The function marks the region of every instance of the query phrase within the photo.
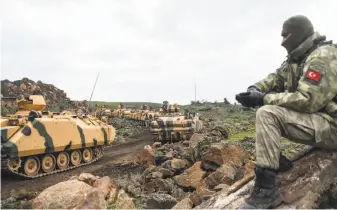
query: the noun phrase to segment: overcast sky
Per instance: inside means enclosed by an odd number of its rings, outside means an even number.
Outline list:
[[[194,79],[196,79],[198,100],[221,101],[226,97],[233,103],[236,94],[245,90],[249,86],[275,70],[285,58],[286,52],[281,46],[281,30],[283,21],[292,15],[299,14],[307,15],[312,21],[316,30],[337,42],[336,12],[337,1],[299,0],[295,1],[287,0],[277,1],[267,0],[144,0],[1,0],[0,13],[2,21],[1,36],[1,79],[17,80],[27,77],[35,81],[40,80],[45,83],[50,83],[65,91],[72,100],[89,99],[98,71],[100,75],[92,100],[109,101],[144,101],[161,102],[165,100],[174,103],[186,104],[194,99]]]

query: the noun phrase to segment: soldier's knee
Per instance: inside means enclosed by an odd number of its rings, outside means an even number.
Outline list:
[[[265,105],[263,106],[257,110],[256,116],[257,120],[260,119],[266,118],[267,117],[271,117],[273,115],[280,115],[282,113],[282,109],[284,108],[274,105]]]

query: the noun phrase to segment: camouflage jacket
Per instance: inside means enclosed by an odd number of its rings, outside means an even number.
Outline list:
[[[264,105],[277,105],[295,110],[296,111],[308,113],[318,113],[330,121],[337,125],[337,46],[329,42],[313,47],[315,40],[322,39],[326,39],[317,32],[305,41],[296,49],[290,53],[289,57],[275,72],[270,74],[264,79],[253,85],[262,92],[267,93],[264,98]],[[303,52],[307,52],[309,51],[305,57]],[[300,57],[303,57],[297,60],[295,59]]]

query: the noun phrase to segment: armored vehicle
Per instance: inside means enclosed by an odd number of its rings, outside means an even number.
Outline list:
[[[18,111],[14,114],[1,119],[1,157],[2,169],[21,176],[31,178],[35,178],[64,171],[92,163],[103,157],[103,147],[113,142],[115,138],[115,128],[88,115],[75,115],[70,112],[65,112],[61,114],[45,111],[46,104],[43,96],[37,95],[32,95],[26,98],[21,97],[16,101],[18,105]]]
[[[171,105],[165,102],[160,111],[162,116],[158,117],[151,122],[150,126],[150,130],[156,141],[162,141],[164,142],[169,141],[173,142],[183,140],[189,140],[193,133],[198,132],[202,129],[203,125],[202,121],[200,120],[198,115],[194,114],[188,114],[184,115],[179,113],[180,109],[178,104]]]
[[[155,120],[151,122],[150,129],[155,141],[168,142],[172,142],[184,140],[189,140],[194,133],[198,132],[202,129],[203,125],[202,121],[200,120],[198,116],[187,116],[182,115],[178,116],[160,117]]]

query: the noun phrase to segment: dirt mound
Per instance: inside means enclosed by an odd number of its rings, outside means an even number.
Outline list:
[[[52,111],[61,111],[67,109],[77,108],[80,106],[86,106],[86,101],[73,101],[68,98],[65,92],[51,84],[47,84],[40,81],[40,80],[36,82],[27,78],[22,78],[24,79],[13,81],[5,80],[1,80],[1,92],[2,96],[7,97],[16,97],[20,95],[28,96],[36,94],[37,95],[43,95],[46,101],[47,105],[47,110]],[[10,111],[14,112],[11,109],[16,102],[12,100],[8,100],[4,99],[6,100],[2,100],[2,112]]]

